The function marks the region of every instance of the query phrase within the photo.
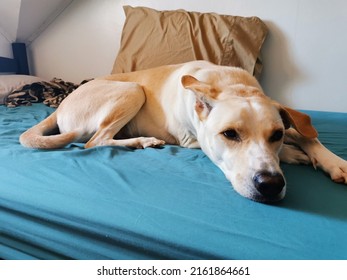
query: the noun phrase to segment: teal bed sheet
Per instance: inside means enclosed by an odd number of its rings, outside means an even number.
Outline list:
[[[240,196],[232,188],[220,170],[198,149],[187,149],[169,145],[159,149],[132,150],[120,147],[98,147],[85,150],[81,144],[73,144],[63,149],[45,151],[26,149],[19,144],[18,137],[25,130],[50,114],[53,110],[41,104],[36,104],[30,107],[7,108],[0,105],[0,258],[5,259],[311,259],[347,259],[347,186],[333,183],[324,173],[309,166],[296,166],[281,164],[287,179],[288,193],[283,201],[274,205],[256,203]],[[347,160],[347,114],[309,111],[323,144]]]

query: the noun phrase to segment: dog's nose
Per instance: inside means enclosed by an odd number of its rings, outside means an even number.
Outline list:
[[[254,177],[253,178],[254,185],[255,187],[260,193],[266,197],[274,197],[281,193],[281,192],[285,185],[285,181],[283,176],[281,174],[277,173],[271,173],[266,171],[263,171],[256,173]]]

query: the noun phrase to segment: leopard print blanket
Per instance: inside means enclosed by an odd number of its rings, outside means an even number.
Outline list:
[[[5,103],[6,107],[29,106],[33,103],[43,103],[48,106],[52,107],[57,108],[64,99],[73,91],[81,85],[91,80],[84,80],[79,84],[75,84],[71,82],[66,82],[61,79],[55,78],[48,82],[38,82],[26,85],[10,93],[10,95],[6,98]]]

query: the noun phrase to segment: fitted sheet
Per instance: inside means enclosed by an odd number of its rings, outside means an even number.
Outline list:
[[[97,147],[85,150],[81,144],[73,144],[63,149],[46,151],[27,149],[19,144],[18,137],[22,132],[50,114],[53,110],[40,103],[29,107],[6,108],[0,105],[0,258],[7,259],[347,259],[347,186],[333,183],[324,173],[309,166],[282,165],[287,181],[287,195],[283,201],[274,205],[257,203],[242,197],[235,192],[220,170],[198,149],[189,149],[168,145],[162,148],[137,150],[120,147]],[[334,152],[347,159],[347,114],[307,111],[320,134],[320,140]]]

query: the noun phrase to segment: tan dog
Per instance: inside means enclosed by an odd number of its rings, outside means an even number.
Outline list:
[[[159,146],[165,143],[178,145],[189,148],[201,148],[214,163],[222,170],[237,192],[250,199],[263,202],[277,201],[283,198],[286,190],[284,177],[279,165],[280,160],[289,163],[312,163],[329,174],[334,181],[347,184],[347,162],[326,149],[317,139],[317,133],[307,115],[285,107],[266,97],[256,79],[243,70],[232,67],[218,66],[202,60],[178,65],[165,66],[142,71],[113,75],[92,81],[80,87],[66,98],[53,114],[21,135],[20,142],[27,147],[45,149],[61,148],[72,142],[86,142],[85,147],[90,148],[96,146],[124,146],[140,148]]]

